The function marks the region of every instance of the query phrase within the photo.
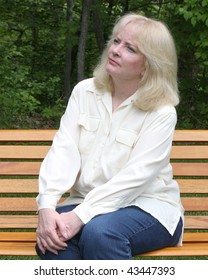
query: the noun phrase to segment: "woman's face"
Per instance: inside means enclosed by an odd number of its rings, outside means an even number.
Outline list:
[[[143,54],[138,49],[135,37],[135,25],[129,22],[118,34],[113,40],[113,42],[108,51],[108,59],[106,67],[107,72],[109,73],[114,81],[119,80],[130,82],[134,82],[138,83],[145,70],[145,58]]]

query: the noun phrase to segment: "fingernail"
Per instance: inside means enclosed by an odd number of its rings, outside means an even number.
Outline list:
[[[68,236],[67,233],[63,233],[64,238],[66,238],[67,240]]]

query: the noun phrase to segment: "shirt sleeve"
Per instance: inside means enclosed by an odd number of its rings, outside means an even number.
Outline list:
[[[140,135],[138,140],[131,154],[130,158],[124,167],[110,180],[106,183],[100,186],[95,188],[88,193],[84,200],[84,202],[79,205],[73,210],[85,224],[95,216],[101,214],[108,213],[130,205],[132,201],[133,201],[142,194],[147,186],[169,162],[173,136],[177,117],[176,118],[176,113],[157,113],[152,114],[151,122],[150,120],[144,130]]]
[[[55,209],[56,206],[63,193],[64,193],[72,187],[76,179],[78,173],[80,169],[81,161],[77,143],[78,143],[79,136],[80,130],[78,124],[79,108],[78,104],[78,100],[75,93],[76,89],[74,89],[70,98],[68,105],[64,114],[61,120],[60,127],[53,140],[52,145],[48,153],[42,163],[39,174],[39,194],[36,199],[38,205],[38,209],[46,208],[50,208]]]

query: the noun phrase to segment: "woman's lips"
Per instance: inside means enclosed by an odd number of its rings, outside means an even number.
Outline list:
[[[109,63],[113,65],[119,65],[119,63],[113,59],[111,58],[109,58]]]

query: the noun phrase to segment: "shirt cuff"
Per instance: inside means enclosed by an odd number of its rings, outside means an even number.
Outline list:
[[[59,196],[46,195],[44,194],[39,194],[36,199],[36,202],[38,206],[38,210],[47,208],[54,209],[55,209],[60,198]]]
[[[85,224],[89,222],[95,215],[92,212],[92,210],[87,203],[84,202],[80,204],[72,211],[82,220],[82,222]]]

